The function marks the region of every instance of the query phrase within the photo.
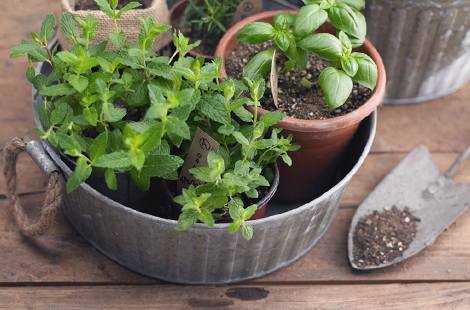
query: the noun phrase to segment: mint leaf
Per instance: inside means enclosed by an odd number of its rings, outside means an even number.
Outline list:
[[[90,160],[93,161],[97,161],[95,160],[103,155],[104,155],[106,150],[108,137],[108,132],[103,132],[96,138],[95,138],[93,143],[90,149],[89,156],[90,154]]]
[[[114,33],[109,33],[109,37],[112,42],[119,48],[124,44],[126,38],[126,34],[122,31],[118,34]]]
[[[157,124],[151,127],[146,133],[147,133],[147,137],[140,147],[144,153],[145,155],[149,155],[155,148],[157,145],[161,140],[163,133],[163,124],[161,123],[157,123]]]
[[[169,129],[169,131],[185,139],[189,139],[190,137],[190,133],[188,125],[183,121],[174,116],[170,115],[163,122],[164,126]]]
[[[68,80],[69,83],[80,93],[84,91],[87,88],[88,84],[88,80],[86,77],[82,76],[71,75]]]
[[[277,111],[273,111],[275,112],[269,112],[262,115],[259,120],[261,121],[259,122],[263,122],[265,127],[269,127],[274,125],[281,121],[286,115],[281,112]]]
[[[98,114],[96,108],[92,107],[88,108],[84,108],[83,110],[83,114],[85,118],[92,126],[96,126],[97,124],[98,118]]]
[[[113,190],[117,190],[117,182],[116,178],[115,173],[112,169],[107,169],[105,173],[105,179],[107,184],[109,188]]]
[[[149,190],[151,176],[149,174],[142,170],[140,171],[135,168],[132,168],[130,173],[133,181],[138,188],[142,191],[144,192]]]
[[[66,121],[67,115],[69,119],[70,118],[73,117],[73,111],[71,107],[65,102],[62,102],[57,108],[52,111],[51,116],[51,122],[55,123],[56,124],[60,124]]]
[[[54,29],[56,21],[54,14],[51,14],[47,15],[43,22],[41,27],[40,38],[43,40],[47,40],[51,39],[54,35]]]
[[[40,48],[40,44],[35,42],[31,42],[26,40],[22,40],[21,44],[18,45],[14,47],[10,48],[11,51],[23,54],[32,52],[32,51],[41,49]]]
[[[63,34],[67,37],[70,42],[75,43],[76,39],[81,37],[80,36],[77,25],[76,23],[71,15],[65,12],[63,12],[60,23],[61,23],[62,30]]]
[[[224,104],[225,99],[222,95],[218,94],[212,96],[207,94],[202,96],[197,106],[198,110],[200,110],[203,114],[207,116],[213,120],[226,125],[231,125],[231,121],[230,112],[226,108]]]
[[[137,2],[130,2],[116,14],[116,18],[120,18],[123,13],[132,10],[134,8],[141,6],[143,4],[141,4]]]
[[[229,233],[233,233],[237,231],[241,225],[242,223],[243,225],[243,220],[239,218],[237,218],[234,220],[235,221],[231,223],[229,227]]]
[[[102,11],[107,15],[112,18],[114,17],[114,13],[108,1],[104,0],[95,0],[95,1],[99,6]]]
[[[77,91],[69,84],[62,83],[64,84],[59,84],[50,86],[44,89],[39,92],[41,95],[48,96],[58,96],[71,95],[76,93]]]
[[[121,151],[114,152],[109,154],[106,154],[98,158],[96,162],[95,161],[94,166],[114,169],[125,168],[131,165],[131,162],[128,155],[128,152],[126,151],[121,150]]]
[[[35,78],[36,74],[35,76],[35,71],[33,67],[28,67],[26,74],[26,76],[28,80],[30,83],[34,83]]]
[[[249,142],[241,132],[234,131],[233,133],[232,131],[232,136],[234,136],[238,143],[248,146],[249,144]]]
[[[173,155],[149,155],[146,159],[142,170],[149,174],[151,176],[156,176],[161,177],[166,174],[170,173],[177,170],[184,162],[180,157]]]
[[[242,233],[243,237],[247,240],[250,240],[253,236],[253,229],[251,225],[247,224],[246,225],[242,227]]]

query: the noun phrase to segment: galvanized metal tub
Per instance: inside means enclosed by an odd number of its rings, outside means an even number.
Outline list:
[[[438,0],[434,1],[422,0],[367,0],[364,13],[367,23],[367,37],[376,48],[382,57],[387,72],[387,90],[384,102],[388,104],[404,104],[420,102],[440,97],[457,90],[470,80],[470,63],[468,59],[470,55],[470,0]]]
[[[262,276],[288,265],[310,250],[327,230],[337,211],[341,200],[352,177],[360,167],[368,153],[375,135],[376,123],[376,112],[374,112],[361,123],[356,135],[344,155],[342,163],[338,170],[335,184],[325,193],[312,201],[299,205],[284,205],[268,204],[265,219],[251,221],[254,231],[254,238],[247,242],[240,233],[228,234],[229,224],[217,224],[211,228],[199,223],[185,232],[175,231],[176,221],[149,215],[126,207],[101,194],[87,184],[83,184],[77,189],[63,198],[63,212],[82,236],[109,258],[138,273],[151,277],[167,281],[185,284],[213,284],[230,283]],[[67,179],[72,171],[59,157],[57,151],[47,142],[42,145],[38,142],[28,144],[28,152],[43,171],[48,173],[54,170],[61,171]],[[40,95],[37,100],[33,100],[33,109],[37,127],[44,129],[39,120],[38,107],[41,100]],[[38,69],[47,74],[48,66],[40,64]],[[163,203],[164,195],[159,195],[154,200]]]

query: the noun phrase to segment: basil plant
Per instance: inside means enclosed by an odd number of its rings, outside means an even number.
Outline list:
[[[256,22],[245,25],[237,34],[237,41],[249,44],[259,44],[269,40],[274,39],[273,47],[254,56],[246,66],[245,71],[248,76],[259,74],[265,77],[270,73],[274,52],[278,47],[289,59],[285,66],[288,71],[296,65],[301,71],[306,67],[310,53],[332,62],[332,66],[327,68],[321,73],[318,83],[323,91],[326,102],[330,109],[335,109],[345,103],[353,88],[353,80],[370,89],[375,89],[377,78],[377,66],[369,56],[363,53],[352,52],[353,48],[361,46],[365,40],[366,32],[366,22],[364,16],[358,11],[365,6],[364,0],[303,0],[305,5],[294,15],[287,12],[276,15],[273,21],[274,25],[262,22]],[[328,18],[336,30],[336,36],[329,33],[314,33]],[[310,86],[314,84],[303,79],[302,86]]]

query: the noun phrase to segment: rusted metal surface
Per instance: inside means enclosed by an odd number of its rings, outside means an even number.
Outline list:
[[[470,153],[470,147],[463,152],[445,175],[440,175],[438,170],[428,150],[423,145],[414,148],[374,190],[359,207],[354,216],[350,228],[348,238],[348,254],[352,267],[359,269],[373,269],[385,267],[402,261],[416,254],[420,251],[434,243],[435,239],[461,215],[470,205],[470,184],[463,183],[455,184],[449,179],[457,168]],[[414,216],[421,220],[417,224],[417,231],[416,236],[409,248],[403,252],[403,256],[379,265],[358,267],[354,262],[353,251],[354,244],[353,239],[354,232],[359,219],[376,211],[381,212],[387,207],[394,206],[401,209],[407,207],[412,211]]]

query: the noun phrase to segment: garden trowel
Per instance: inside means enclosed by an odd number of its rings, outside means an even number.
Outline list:
[[[444,175],[440,175],[439,171],[432,159],[428,150],[422,146],[417,146],[391,171],[371,193],[358,208],[352,220],[348,237],[348,254],[352,267],[358,269],[372,269],[385,267],[404,260],[414,255],[434,242],[437,236],[455,221],[470,205],[470,184],[463,183],[453,184],[450,178],[457,168],[470,154],[470,146],[463,152]],[[404,251],[402,256],[388,262],[370,266],[359,266],[354,262],[353,251],[353,235],[359,219],[376,211],[383,212],[384,208],[394,206],[402,210],[407,207],[412,211],[413,216],[421,220],[417,223],[417,230],[415,239],[411,242],[410,247]]]

